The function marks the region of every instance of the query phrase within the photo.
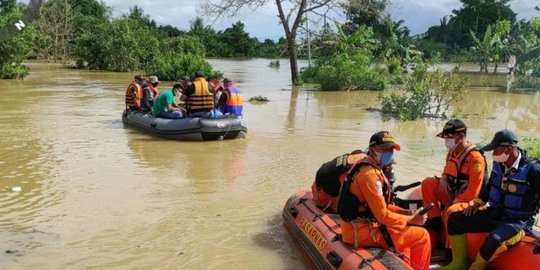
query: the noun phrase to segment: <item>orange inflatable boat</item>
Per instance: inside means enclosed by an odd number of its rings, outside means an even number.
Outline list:
[[[326,213],[314,205],[311,191],[300,191],[290,197],[286,203],[282,214],[285,226],[294,240],[299,243],[303,250],[318,269],[412,269],[407,263],[389,251],[378,248],[363,248],[355,249],[341,241],[341,230],[339,224],[339,215]],[[499,270],[517,269],[521,270],[536,269],[540,268],[540,247],[535,249],[538,240],[532,235],[526,237],[519,243],[511,247],[488,265],[488,270]],[[469,258],[474,258],[486,235],[487,234],[468,234],[468,252]],[[433,252],[432,257],[432,268],[439,266],[433,256],[439,256],[441,253]]]
[[[378,248],[363,248],[355,249],[341,241],[341,229],[339,225],[339,216],[335,214],[328,214],[321,211],[313,202],[311,191],[300,191],[289,198],[284,208],[283,213],[284,223],[290,234],[300,245],[317,267],[319,269],[412,269],[398,257],[391,252]]]

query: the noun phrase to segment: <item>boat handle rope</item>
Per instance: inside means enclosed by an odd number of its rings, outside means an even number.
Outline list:
[[[340,239],[341,239],[341,235],[334,230],[328,223],[326,223],[320,214],[317,213],[312,209],[305,203],[306,199],[305,198],[301,198],[298,203],[299,204],[303,204],[311,213],[315,215],[314,219],[311,221],[313,222],[317,220],[318,219],[324,224],[328,227],[328,229],[332,232]]]
[[[298,200],[298,204],[301,204],[313,214],[316,216],[312,219],[314,223],[317,219],[319,220],[332,232],[336,235],[333,239],[341,240],[341,236],[342,235],[337,232],[327,223],[323,220],[321,215],[317,213],[306,204],[307,199],[305,198],[300,198],[302,199]],[[358,267],[362,266],[362,268],[369,266],[370,268],[375,270],[375,268],[371,264],[376,257],[372,258],[367,258],[362,255],[355,250],[352,252],[362,259],[362,263]],[[357,247],[358,245],[357,243],[359,238],[355,237],[355,241]],[[354,229],[354,234],[356,235],[356,229]],[[356,226],[354,223],[353,227]],[[366,264],[368,265],[363,265]]]
[[[330,231],[334,233],[338,239],[341,239],[341,235],[334,230],[329,224],[325,222],[321,215],[315,212],[310,206],[305,203],[308,200],[305,198],[300,198],[297,204],[301,204],[313,214],[315,215],[313,222],[319,219],[322,223],[326,225]],[[375,257],[367,258],[360,254],[355,250],[352,252],[362,258],[362,263],[358,266],[366,267],[362,265],[367,263],[372,269],[375,269],[371,264],[373,260],[381,258],[379,257],[380,251]],[[411,265],[414,265],[417,269],[419,266],[414,263],[410,258],[406,256],[402,253],[396,250],[390,252],[394,252],[399,258],[404,259]],[[355,240],[355,246],[357,246],[356,227],[355,222],[353,222],[353,232]],[[381,249],[382,251],[386,251],[385,249]]]
[[[330,199],[328,203],[326,205],[322,210],[323,212],[327,210],[331,205],[334,199],[332,199],[334,198]]]
[[[226,124],[228,125],[228,128],[226,132],[221,136],[219,136],[219,139],[222,140],[226,137],[228,133],[231,129],[232,128],[232,124],[230,123]]]

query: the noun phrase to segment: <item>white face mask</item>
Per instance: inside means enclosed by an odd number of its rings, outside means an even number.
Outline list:
[[[455,149],[456,143],[454,139],[445,139],[445,146],[449,149],[447,150],[452,150],[454,147]]]
[[[503,153],[499,155],[493,155],[493,161],[500,163],[502,163],[506,162],[509,158],[509,153]]]

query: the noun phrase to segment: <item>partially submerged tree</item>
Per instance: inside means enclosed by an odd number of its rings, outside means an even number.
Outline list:
[[[439,118],[447,118],[451,116],[450,106],[463,99],[467,81],[458,77],[452,73],[446,74],[439,70],[435,72],[428,71],[428,66],[425,64],[421,64],[416,69],[412,76],[406,79],[405,83],[392,91],[386,91],[381,93],[378,98],[381,105],[381,111],[384,118],[396,118],[402,120],[414,120],[420,118],[430,117]]]
[[[283,27],[287,41],[287,48],[290,62],[291,72],[291,78],[294,84],[299,80],[298,55],[296,38],[300,26],[306,13],[316,11],[321,8],[328,7],[332,4],[339,2],[335,0],[274,0],[278,11],[278,16]],[[218,14],[217,16],[228,14],[235,15],[243,8],[247,8],[256,9],[265,6],[270,0],[205,0],[203,4],[204,9],[211,14]],[[289,6],[288,3],[293,4],[287,13],[285,9]]]
[[[39,58],[46,59],[50,59],[54,61],[60,60],[64,60],[70,57],[70,53],[72,50],[68,47],[72,46],[74,35],[74,19],[75,15],[72,3],[67,0],[53,0],[45,3],[41,10],[38,18],[35,22],[36,28],[41,34],[37,43],[34,50]]]

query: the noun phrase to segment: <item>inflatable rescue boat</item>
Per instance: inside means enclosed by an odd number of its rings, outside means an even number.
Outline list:
[[[190,117],[175,119],[159,118],[150,113],[145,113],[137,111],[125,110],[122,115],[122,119],[124,123],[157,136],[170,139],[183,140],[221,140],[226,139],[245,138],[247,131],[247,127],[243,126],[241,118],[234,116],[225,116],[218,118],[212,118]]]
[[[284,225],[293,239],[297,242],[318,269],[337,269],[341,270],[350,269],[412,269],[408,264],[392,252],[379,248],[361,248],[355,249],[341,241],[341,231],[338,215],[324,212],[315,205],[311,191],[301,191],[292,195],[287,201],[283,210]],[[536,269],[540,266],[540,247],[537,247],[539,234],[535,231],[536,235],[532,234],[527,236],[519,243],[511,247],[488,265],[489,270],[517,269],[521,270]],[[475,258],[479,248],[487,234],[481,233],[479,234],[468,234],[468,255],[470,259]],[[443,265],[450,261],[449,257],[441,261],[439,252],[433,252],[430,269]],[[418,204],[418,199],[413,201]]]

